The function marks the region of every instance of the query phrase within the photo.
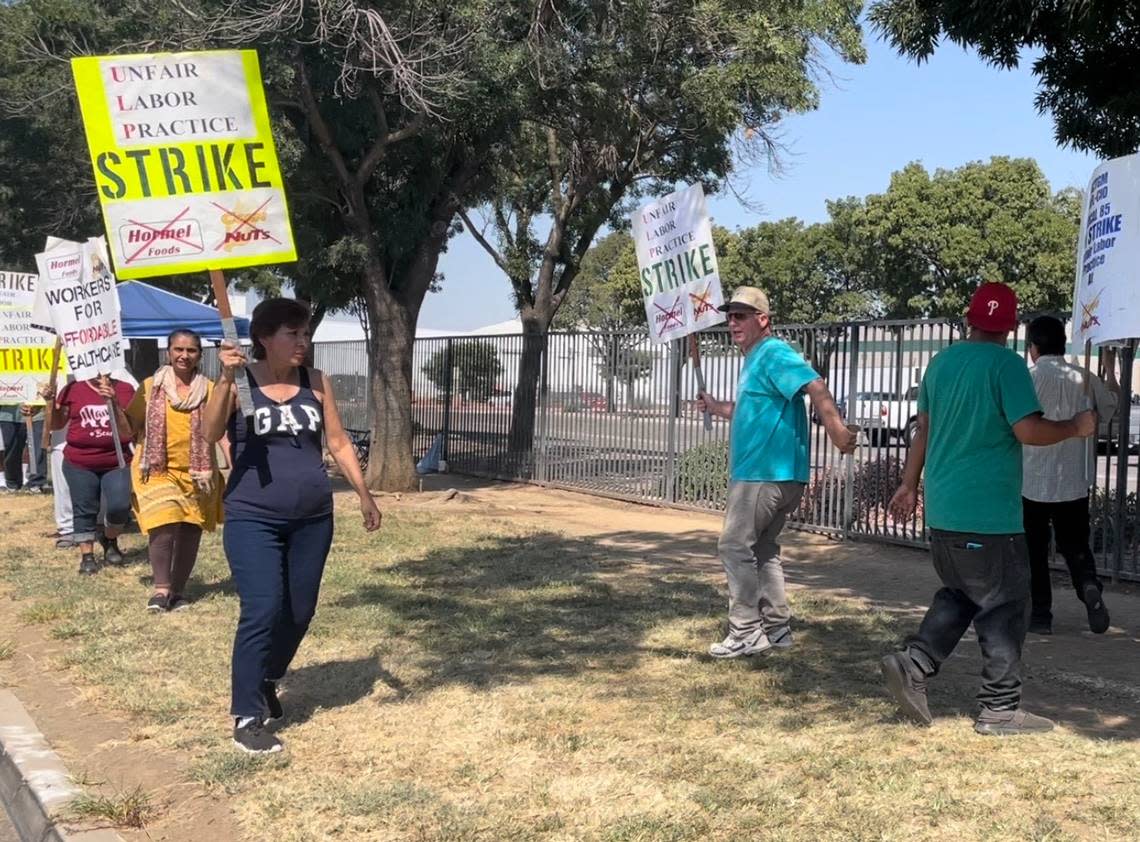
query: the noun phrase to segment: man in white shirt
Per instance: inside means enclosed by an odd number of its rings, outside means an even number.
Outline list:
[[[1023,516],[1031,570],[1031,612],[1029,633],[1052,634],[1052,592],[1048,563],[1050,528],[1069,570],[1076,595],[1086,605],[1089,627],[1095,633],[1105,633],[1110,622],[1090,545],[1089,490],[1093,482],[1095,440],[1071,439],[1046,447],[1023,447]],[[1088,407],[1086,383],[1091,387],[1092,404],[1101,420],[1111,418],[1117,409],[1119,386],[1115,374],[1115,355],[1106,351],[1107,385],[1089,372],[1064,360],[1066,337],[1062,321],[1044,315],[1030,322],[1027,335],[1032,363],[1029,370],[1046,419],[1065,419]]]

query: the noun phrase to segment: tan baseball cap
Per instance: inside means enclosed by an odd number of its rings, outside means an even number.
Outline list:
[[[739,286],[734,292],[730,300],[718,308],[722,312],[737,311],[745,309],[750,309],[765,314],[771,313],[767,295],[759,288],[748,286]]]

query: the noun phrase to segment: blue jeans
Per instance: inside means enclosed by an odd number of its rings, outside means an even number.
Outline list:
[[[325,562],[332,542],[333,519],[331,514],[311,519],[282,521],[243,519],[226,521],[223,532],[223,544],[240,601],[240,615],[233,646],[231,714],[236,717],[257,717],[267,713],[261,686],[264,680],[277,680],[283,677],[307,631],[315,611]]]
[[[129,467],[97,471],[89,470],[75,465],[65,459],[63,463],[63,472],[72,501],[73,523],[73,538],[77,543],[94,541],[96,534],[96,528],[101,498],[105,509],[104,523],[112,529],[123,529],[129,520],[131,496],[131,483]]]

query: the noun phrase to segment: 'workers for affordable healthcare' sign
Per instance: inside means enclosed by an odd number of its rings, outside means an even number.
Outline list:
[[[1087,193],[1078,243],[1076,288],[1074,294],[1073,339],[1075,347],[1083,347],[1088,340],[1096,344],[1140,337],[1140,153],[1104,162],[1094,170]]]
[[[702,187],[697,184],[667,196],[638,210],[632,217],[632,227],[651,339],[656,343],[663,343],[724,322],[724,315],[716,309],[724,303],[710,221]]]
[[[293,261],[296,255],[281,174],[274,147],[256,51],[244,50],[76,58],[72,65],[111,253],[118,276],[123,279]]]
[[[32,325],[52,329],[62,342],[68,365],[77,380],[87,380],[125,367],[124,346],[116,281],[110,270],[105,241],[100,236],[81,243],[51,239],[44,253],[36,255],[39,281],[31,316]]]
[[[31,327],[31,312],[37,284],[37,275],[0,270],[0,403],[20,403],[43,404],[37,393],[37,385],[50,377],[54,341],[51,335]]]

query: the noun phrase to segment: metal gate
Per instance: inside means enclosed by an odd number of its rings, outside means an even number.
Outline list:
[[[644,332],[557,332],[549,334],[533,390],[519,389],[520,372],[527,370],[522,336],[459,336],[416,340],[413,355],[413,445],[417,459],[438,441],[449,470],[457,473],[525,481],[645,503],[704,510],[723,510],[727,484],[728,423],[715,418],[707,430],[695,409],[696,386],[682,343],[655,346]],[[943,320],[911,320],[828,325],[789,325],[775,328],[823,375],[849,421],[863,425],[864,439],[854,457],[840,457],[814,418],[811,425],[811,479],[800,508],[791,520],[793,527],[840,537],[919,546],[927,544],[922,499],[913,519],[897,523],[885,509],[901,477],[916,411],[917,387],[932,356],[963,336],[962,324]],[[1140,534],[1137,517],[1140,406],[1132,398],[1133,347],[1121,352],[1120,407],[1116,417],[1102,424],[1096,440],[1096,483],[1091,495],[1092,541],[1101,571],[1111,577],[1140,580]],[[346,428],[368,430],[367,351],[363,342],[317,344],[316,364],[333,375]],[[708,391],[718,398],[734,399],[742,360],[725,331],[708,331],[699,336]],[[1024,354],[1024,328],[1018,328],[1009,345]]]

